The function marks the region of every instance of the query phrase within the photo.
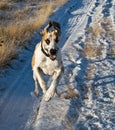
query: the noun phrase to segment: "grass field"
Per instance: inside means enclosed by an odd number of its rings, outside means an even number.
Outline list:
[[[19,53],[20,53],[20,49],[18,48],[22,48],[28,44],[28,40],[32,38],[31,37],[35,31],[36,31],[46,22],[48,17],[52,14],[56,7],[63,5],[68,0],[27,0],[23,1],[19,0],[1,0],[0,3],[0,67],[7,67],[10,63],[12,59],[16,58]]]

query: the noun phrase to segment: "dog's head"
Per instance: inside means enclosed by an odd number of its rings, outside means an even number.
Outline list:
[[[46,55],[50,57],[51,60],[55,60],[59,49],[59,44],[61,33],[61,31],[59,23],[52,21],[49,22],[49,23],[44,29],[41,33],[42,37],[42,41],[41,43],[43,51]]]

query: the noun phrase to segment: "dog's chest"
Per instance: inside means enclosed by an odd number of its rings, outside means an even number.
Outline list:
[[[56,61],[48,60],[44,60],[40,65],[40,67],[44,73],[44,74],[49,75],[53,75],[54,72],[58,69],[59,69],[61,64],[60,65],[60,61],[54,60]]]

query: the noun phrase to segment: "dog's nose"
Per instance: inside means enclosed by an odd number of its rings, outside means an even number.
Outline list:
[[[55,55],[57,51],[56,49],[51,49],[50,52],[52,55]]]

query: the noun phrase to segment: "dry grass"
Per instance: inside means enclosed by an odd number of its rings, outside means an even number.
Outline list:
[[[53,10],[53,5],[51,4],[49,5],[43,6],[45,7],[41,9],[40,12],[36,17],[33,23],[33,27],[35,31],[36,29],[41,27],[46,21],[49,15],[52,14]],[[47,11],[46,12],[46,10],[47,10]],[[43,16],[43,14],[44,14],[44,15]]]
[[[5,15],[1,16],[0,23],[0,42],[3,41],[0,47],[0,67],[5,67],[8,63],[9,65],[10,60],[14,58],[19,52],[15,49],[17,46],[21,46],[22,47],[26,45],[28,40],[32,38],[31,37],[35,31],[36,31],[46,22],[48,17],[52,14],[54,9],[58,6],[63,4],[68,1],[66,0],[46,0],[40,1],[40,5],[37,1],[30,1],[32,0],[26,1],[28,5],[24,5],[22,8],[15,6],[16,2],[21,2],[18,0],[2,0],[0,3],[0,10],[4,11]],[[33,7],[34,4],[34,9]]]
[[[111,40],[115,41],[115,29],[113,24],[112,26],[112,22],[110,18],[109,19],[105,18],[107,19],[103,19],[103,22],[102,20],[101,25],[105,32],[106,38],[108,41],[113,41]]]
[[[115,57],[115,43],[114,43],[110,45],[110,50],[109,48],[108,55],[114,57]]]
[[[103,53],[104,49],[105,49],[103,45],[96,45],[89,44],[85,45],[85,46],[83,50],[83,54],[86,58],[91,59],[100,59]]]
[[[66,0],[57,0],[59,1],[55,0],[54,4],[55,2],[55,5],[59,5],[57,6],[61,5],[66,4],[64,3],[68,1]]]
[[[103,31],[103,30],[99,24],[98,23],[94,23],[96,24],[92,27],[90,27],[90,30],[92,34],[94,37],[98,37]]]
[[[0,2],[0,10],[9,10],[10,8],[8,3],[6,2]]]
[[[86,78],[89,82],[90,79],[91,81],[93,77],[94,77],[95,73],[95,66],[92,64],[91,64],[88,69],[87,73]]]
[[[96,22],[98,23],[93,23],[91,27],[90,25],[90,27],[86,29],[86,33],[85,44],[83,51],[83,55],[87,58],[92,60],[93,59],[101,59],[105,57],[106,56],[103,56],[108,54],[104,54],[106,50],[106,45],[102,44],[100,41],[100,39],[106,39],[106,41],[110,43],[110,49],[106,51],[110,51],[106,53],[110,54],[109,55],[113,56],[115,52],[113,48],[115,47],[113,44],[114,44],[115,36],[115,31],[111,21],[107,18],[103,18],[105,19],[100,19],[100,20]],[[108,45],[109,47],[109,44]]]
[[[18,52],[17,50],[16,52],[16,47],[13,42],[11,44],[5,43],[1,43],[0,46],[0,57],[1,55],[0,60],[0,67],[4,66],[5,68],[9,63],[9,62],[17,56]],[[4,52],[4,50],[5,50],[5,51]]]
[[[88,58],[89,57],[96,57],[96,47],[92,45],[88,45],[88,43],[84,48],[83,52],[84,56]]]
[[[65,117],[67,118],[61,119],[64,125],[64,126],[63,130],[73,130],[72,125],[72,124],[69,118]]]
[[[60,96],[61,98],[70,99],[74,98],[79,97],[79,95],[77,91],[77,90],[70,88],[72,87],[68,85],[67,87],[66,85],[67,91],[63,92]]]

